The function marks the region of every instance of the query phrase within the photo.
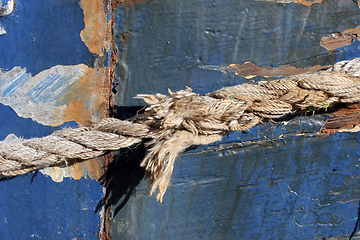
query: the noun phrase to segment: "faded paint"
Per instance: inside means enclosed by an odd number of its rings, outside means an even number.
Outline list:
[[[312,67],[306,68],[296,68],[295,66],[285,65],[277,67],[262,67],[250,62],[246,62],[242,64],[231,64],[225,67],[219,66],[201,66],[201,68],[206,69],[222,71],[223,72],[228,70],[232,70],[237,75],[243,76],[248,79],[258,76],[270,77],[279,76],[287,76],[299,74],[304,73],[308,73],[317,71],[328,68],[331,65],[323,66],[317,65]]]
[[[254,0],[257,1],[267,1],[277,3],[293,3],[291,2],[295,3],[302,4],[306,6],[310,6],[315,3],[320,3],[323,1],[321,0]]]
[[[107,20],[107,11],[104,5],[104,1],[100,0],[81,0],[81,6],[84,12],[84,16],[85,28],[81,31],[80,35],[82,40],[92,53],[96,53],[99,57],[104,55],[104,49],[107,49],[110,43],[109,41],[110,35],[109,24]]]
[[[106,84],[108,73],[108,68],[104,68],[98,70],[90,68],[83,64],[72,66],[55,66],[32,77],[30,73],[26,73],[26,69],[15,67],[11,70],[7,72],[0,72],[0,102],[13,108],[16,113],[21,117],[30,118],[42,124],[52,126],[57,126],[62,124],[67,121],[76,121],[81,124],[89,124],[88,120],[97,121],[106,116],[108,105],[107,101],[110,90]]]

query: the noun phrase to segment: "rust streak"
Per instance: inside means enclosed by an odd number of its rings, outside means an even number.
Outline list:
[[[346,30],[341,33],[333,33],[329,36],[328,37],[324,36],[321,38],[320,45],[328,50],[332,50],[345,46],[350,45],[354,40],[358,40],[358,37],[360,33],[360,26],[357,26],[359,27],[348,29]]]
[[[356,104],[351,105],[347,108],[343,108],[335,112],[331,118],[329,118],[322,128],[320,132],[327,134],[331,134],[338,131],[348,131],[355,128],[360,125],[360,104],[356,102]]]
[[[323,66],[317,65],[312,67],[306,68],[296,68],[295,66],[285,65],[277,67],[262,67],[250,62],[246,62],[243,64],[233,64],[229,65],[229,68],[233,71],[234,71],[236,75],[244,76],[248,79],[252,78],[256,76],[263,76],[267,77],[280,76],[288,76],[293,75],[318,71],[322,69],[326,69],[330,66]]]
[[[103,56],[104,50],[108,47],[109,43],[110,35],[109,25],[107,21],[107,11],[102,0],[81,0],[81,6],[84,12],[84,16],[85,28],[81,31],[80,35],[82,40],[92,53],[94,53],[100,56]]]

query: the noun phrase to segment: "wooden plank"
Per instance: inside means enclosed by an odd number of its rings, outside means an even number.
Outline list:
[[[176,162],[171,182],[162,204],[158,203],[154,197],[149,197],[146,181],[139,184],[136,193],[111,221],[111,236],[115,239],[130,238],[149,239],[348,239],[354,227],[358,213],[359,187],[358,174],[358,133],[333,133],[330,137],[326,129],[343,128],[339,122],[357,124],[357,109],[351,108],[342,116],[340,112],[335,113],[333,121],[331,112],[315,115],[308,113],[274,124],[266,123],[244,133],[233,133],[213,145],[198,147],[182,155]],[[204,94],[226,86],[247,82],[278,78],[285,74],[278,72],[266,78],[253,69],[246,69],[246,74],[235,75],[230,66],[237,66],[249,62],[268,72],[282,66],[294,66],[290,72],[300,68],[309,68],[317,65],[324,66],[343,60],[359,57],[359,42],[355,39],[330,47],[324,45],[324,37],[330,38],[334,33],[347,33],[358,27],[359,11],[358,3],[350,0],[342,1],[217,1],[180,1],[160,0],[129,4],[119,0],[114,13],[115,43],[119,51],[115,73],[118,83],[115,103],[119,108],[144,105],[138,100],[131,99],[138,93],[167,93],[168,88],[174,91],[190,87],[196,92]],[[113,214],[138,180],[110,185],[108,190],[113,196],[111,204]],[[122,171],[137,172],[136,164],[133,168],[121,168],[135,160],[125,155],[117,158],[119,168],[114,175],[120,175]]]

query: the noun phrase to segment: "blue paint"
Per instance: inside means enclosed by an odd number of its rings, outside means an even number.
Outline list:
[[[167,89],[178,90],[183,89],[188,86],[198,93],[206,93],[225,86],[248,82],[243,77],[198,68],[202,66],[227,66],[234,63],[242,63],[249,61],[261,66],[278,66],[286,64],[292,64],[298,67],[306,67],[334,63],[340,53],[341,58],[347,57],[352,58],[360,54],[355,48],[341,50],[341,52],[351,52],[351,56],[344,56],[345,53],[331,52],[318,45],[325,32],[341,31],[350,28],[356,27],[355,22],[359,20],[359,10],[353,7],[357,5],[351,1],[341,4],[328,3],[314,4],[310,8],[299,4],[277,4],[265,2],[241,1],[232,0],[228,1],[213,0],[204,2],[192,1],[176,1],[164,0],[160,2],[149,2],[132,6],[117,6],[114,19],[116,31],[115,42],[118,49],[118,61],[115,73],[123,88],[119,92],[125,94],[119,97],[119,105],[132,106],[143,105],[144,101],[132,99],[139,93],[158,93],[167,94]],[[344,16],[341,20],[341,29],[337,29],[338,18],[333,18],[334,14]],[[122,33],[128,33],[123,42]],[[345,14],[350,8],[353,14]]]
[[[97,237],[101,220],[94,210],[97,204],[97,199],[101,199],[102,195],[102,186],[96,181],[89,179],[83,179],[79,181],[75,181],[67,178],[61,183],[54,183],[51,178],[40,174],[36,175],[32,181],[33,174],[27,174],[11,180],[0,182],[0,238],[8,240],[29,239],[100,239]]]
[[[22,118],[18,117],[16,113],[10,107],[0,104],[0,110],[1,114],[0,123],[0,141],[4,140],[7,135],[11,133],[15,134],[17,136],[22,138],[27,139],[34,137],[42,137],[48,135],[54,131],[69,127],[74,127],[72,128],[79,127],[75,121],[65,123],[60,126],[56,127],[45,126],[36,122],[29,118]]]
[[[0,181],[0,239],[85,239],[97,239],[102,219],[94,211],[96,206],[103,196],[103,188],[97,180],[87,179],[74,180],[66,178],[60,183],[56,183],[50,178],[39,173],[33,179],[33,174],[29,173],[6,181]],[[34,0],[16,0],[16,10],[8,16],[0,19],[0,25],[5,27],[7,34],[0,35],[0,68],[4,73],[18,66],[22,67],[24,71],[12,79],[0,79],[2,87],[0,94],[5,97],[10,95],[20,88],[31,77],[56,65],[75,65],[83,63],[91,67],[94,63],[96,56],[90,52],[80,37],[80,32],[85,28],[84,15],[78,0],[62,0],[56,1]],[[30,119],[20,118],[10,107],[0,104],[0,140],[4,140],[7,135],[11,133],[26,139],[45,136],[65,127],[78,127],[77,122],[68,122],[58,127],[45,126]],[[58,91],[66,83],[70,89],[73,85],[72,80],[76,79],[77,70],[73,72],[65,71],[67,76],[55,75],[44,76],[40,83],[28,92],[34,102],[53,101],[70,92]],[[51,90],[45,94],[44,90],[47,86]],[[108,61],[106,65],[108,66],[111,59],[107,56]]]
[[[53,96],[50,100],[49,97],[50,95],[54,95],[55,90],[59,89],[59,86],[55,86],[57,85],[53,82],[58,81],[61,76],[58,74],[54,74],[53,76],[49,76],[45,79],[38,85],[27,92],[26,95],[30,97],[34,103],[41,102],[52,102],[50,101],[56,99],[57,96]],[[48,92],[45,96],[42,94],[44,91]],[[54,85],[50,88],[49,87],[50,85]],[[67,78],[63,78],[64,81]]]
[[[18,89],[22,87],[31,77],[31,74],[27,73],[19,72],[10,82],[8,78],[0,79],[0,82],[2,85],[0,92],[2,92],[2,97],[8,97]]]
[[[81,63],[92,66],[95,59],[95,55],[91,53],[81,40],[80,35],[80,31],[84,29],[84,16],[78,0],[58,1],[34,0],[17,0],[15,12],[4,18],[0,18],[0,24],[6,28],[7,34],[0,35],[0,67],[3,71],[7,71],[16,66],[26,67],[27,71],[34,75],[55,65],[75,65]]]

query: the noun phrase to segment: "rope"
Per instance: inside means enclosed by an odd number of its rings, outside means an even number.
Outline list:
[[[157,200],[162,201],[171,177],[176,157],[191,146],[212,143],[219,140],[230,131],[241,131],[248,130],[262,121],[271,119],[275,119],[301,111],[311,111],[332,106],[338,103],[352,103],[360,101],[360,59],[339,62],[327,69],[313,73],[302,74],[271,81],[261,81],[255,84],[244,84],[223,88],[202,96],[192,92],[190,88],[176,92],[169,91],[170,96],[159,94],[154,95],[140,94],[135,97],[143,99],[149,105],[145,108],[145,113],[123,121],[111,118],[105,119],[88,127],[82,127],[75,129],[65,129],[57,131],[46,137],[23,140],[18,143],[0,143],[0,176],[14,176],[55,165],[65,164],[69,161],[90,159],[101,155],[108,151],[126,148],[145,140],[147,153],[140,165],[146,169],[146,176],[151,186],[150,195],[158,188]]]

